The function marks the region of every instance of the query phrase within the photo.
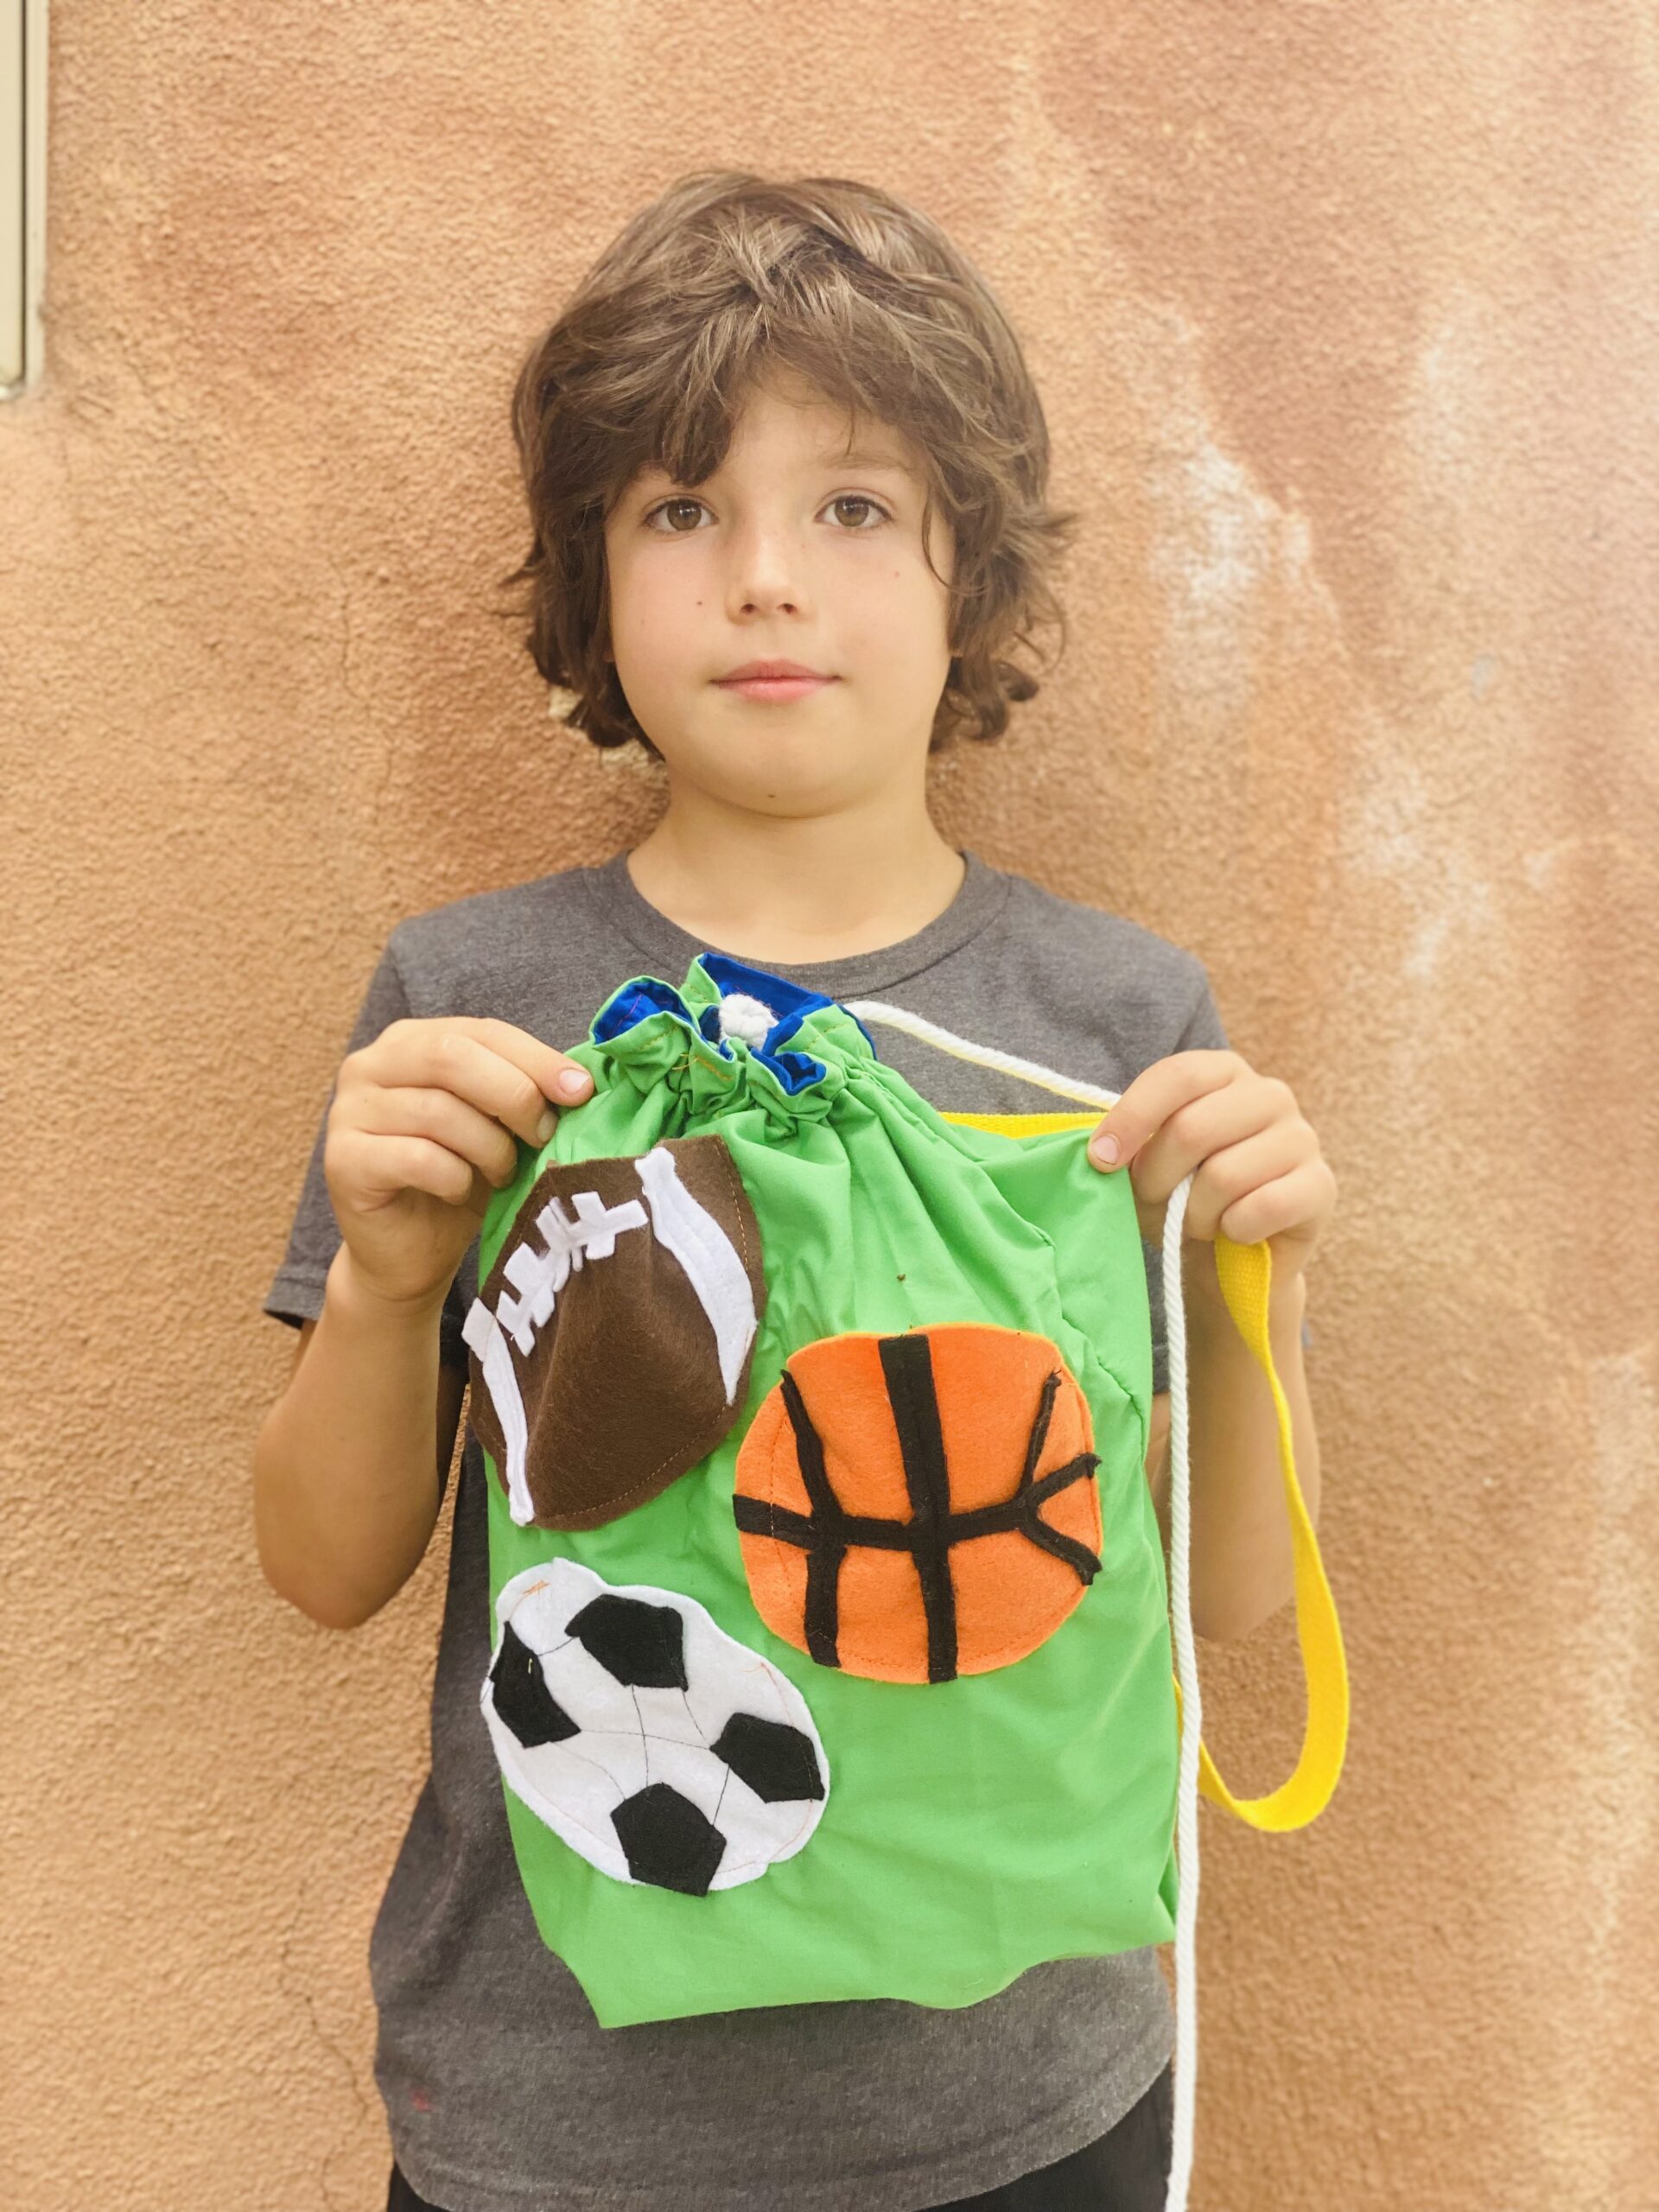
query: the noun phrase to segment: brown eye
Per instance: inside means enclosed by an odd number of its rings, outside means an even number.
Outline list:
[[[702,502],[685,495],[662,501],[645,516],[646,525],[662,534],[691,535],[698,526],[696,518],[704,510]],[[892,518],[878,501],[865,495],[838,495],[829,504],[832,512],[849,508],[857,511],[855,519],[848,526],[848,534],[867,534]],[[659,528],[659,522],[666,517],[666,528]],[[685,527],[681,526],[682,518],[687,518]]]
[[[862,495],[840,495],[830,502],[832,508],[838,509],[850,506],[860,509],[880,518],[886,519],[885,512],[872,499]],[[868,530],[873,525],[864,522],[856,522],[852,526],[855,531]]]
[[[689,510],[694,517],[702,511],[702,503],[690,498],[682,497],[665,501],[654,509],[646,519],[649,524],[654,526],[658,517]],[[681,530],[677,524],[670,524],[671,534],[690,534],[696,526],[694,519],[689,530]]]

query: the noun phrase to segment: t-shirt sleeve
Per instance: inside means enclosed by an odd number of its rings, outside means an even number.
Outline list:
[[[1196,995],[1177,1042],[1168,1049],[1171,1052],[1203,1049],[1229,1049],[1229,1042],[1205,967],[1194,957],[1197,986]],[[1167,1393],[1169,1384],[1166,1321],[1161,1248],[1142,1240],[1147,1269],[1153,1341],[1154,1394]],[[1306,1319],[1300,1332],[1305,1352],[1312,1338]]]
[[[318,1318],[322,1313],[327,1271],[341,1241],[323,1170],[327,1118],[336,1092],[333,1082],[322,1109],[284,1253],[260,1310],[297,1329],[302,1319]],[[395,927],[380,954],[340,1058],[369,1044],[394,1020],[411,1014],[398,957],[398,931]],[[464,1316],[458,1273],[448,1289],[440,1320],[440,1359],[444,1363],[467,1370],[467,1352],[461,1333]]]

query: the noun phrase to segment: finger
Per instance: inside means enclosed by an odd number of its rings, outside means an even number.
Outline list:
[[[531,1077],[544,1096],[558,1106],[580,1102],[590,1096],[594,1084],[590,1072],[581,1062],[548,1045],[522,1027],[488,1017],[456,1017],[457,1020],[491,1048]]]
[[[1313,1137],[1293,1108],[1281,1111],[1279,1095],[1284,1088],[1244,1066],[1236,1078],[1219,1090],[1190,1100],[1173,1113],[1142,1147],[1134,1167],[1136,1194],[1142,1202],[1161,1206],[1190,1173],[1194,1179],[1188,1202],[1193,1226],[1187,1233],[1213,1234],[1215,1205],[1209,1195],[1211,1181],[1209,1173],[1211,1160],[1271,1128],[1299,1128]]]
[[[1241,1064],[1236,1054],[1224,1051],[1195,1050],[1166,1056],[1148,1066],[1126,1088],[1090,1139],[1088,1151],[1090,1160],[1107,1169],[1130,1165],[1172,1116],[1192,1101],[1224,1087],[1233,1080]]]
[[[369,1094],[357,1126],[378,1137],[421,1136],[445,1147],[470,1166],[475,1166],[491,1185],[499,1190],[512,1181],[518,1170],[519,1147],[512,1131],[451,1090],[435,1087],[378,1085]]]
[[[508,1024],[481,1018],[456,1017],[393,1022],[359,1058],[369,1079],[378,1087],[445,1090],[534,1147],[546,1143],[552,1131],[543,1081],[553,1082],[562,1070],[581,1065]]]
[[[342,1176],[358,1200],[368,1202],[363,1210],[373,1212],[409,1190],[416,1190],[454,1205],[474,1202],[474,1170],[448,1147],[421,1136],[374,1133],[355,1126],[345,1131],[340,1140]]]
[[[1204,1154],[1191,1190],[1184,1226],[1184,1235],[1212,1240],[1218,1231],[1238,1243],[1253,1242],[1287,1224],[1278,1208],[1281,1199],[1265,1208],[1257,1202],[1263,1187],[1281,1191],[1285,1181],[1308,1158],[1309,1135],[1305,1124],[1289,1121],[1252,1128],[1240,1141],[1220,1141]],[[1271,1214],[1271,1230],[1254,1226]]]
[[[1301,1231],[1313,1240],[1329,1210],[1331,1182],[1323,1160],[1303,1159],[1287,1172],[1265,1181],[1258,1180],[1248,1192],[1222,1211],[1218,1224],[1219,1233],[1239,1243],[1262,1243],[1271,1236]]]

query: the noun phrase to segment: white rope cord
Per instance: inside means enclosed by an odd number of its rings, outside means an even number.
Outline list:
[[[1182,1274],[1183,1224],[1192,1178],[1190,1173],[1172,1193],[1165,1214],[1162,1265],[1169,1370],[1171,1474],[1171,1589],[1173,1637],[1182,1704],[1177,1789],[1176,2040],[1172,2161],[1164,2212],[1185,2212],[1193,2157],[1197,2049],[1195,1927],[1198,1893],[1198,1777],[1202,1713],[1191,1618],[1187,1373]],[[965,1039],[906,1010],[873,999],[841,1001],[854,1016],[897,1028],[957,1058],[1011,1074],[1081,1104],[1110,1108],[1122,1094],[1068,1078],[1027,1059]]]

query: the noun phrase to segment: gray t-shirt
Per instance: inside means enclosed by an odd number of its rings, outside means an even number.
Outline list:
[[[602,2030],[575,1977],[541,1940],[517,1872],[499,1770],[478,1700],[491,1655],[485,1467],[469,1423],[465,1435],[432,1706],[431,1772],[418,1798],[372,1934],[369,1966],[380,2020],[375,2067],[397,2158],[417,2191],[449,2212],[908,2212],[988,2190],[1061,2158],[1114,2126],[1162,2069],[1173,2052],[1173,2012],[1155,1949],[1042,1964],[984,2002],[953,2011],[890,1999],[766,2007]],[[829,996],[883,998],[963,1037],[1116,1092],[1152,1061],[1182,1049],[1226,1046],[1204,967],[1195,957],[1129,920],[1057,896],[968,852],[964,880],[950,907],[917,934],[882,950],[812,963],[752,963]],[[660,914],[634,887],[621,851],[601,867],[569,868],[403,919],[391,933],[341,1057],[402,1016],[493,1015],[569,1051],[618,984],[646,973],[678,986],[703,943]],[[873,1023],[876,1052],[938,1109],[976,1112],[1067,1110],[1052,1093]],[[339,1235],[322,1172],[326,1103],[286,1252],[262,1310],[293,1324],[319,1315]],[[461,1325],[478,1287],[475,1239],[453,1283],[440,1325],[442,1358],[466,1369]],[[1167,1388],[1160,1256],[1147,1245],[1156,1390]]]

